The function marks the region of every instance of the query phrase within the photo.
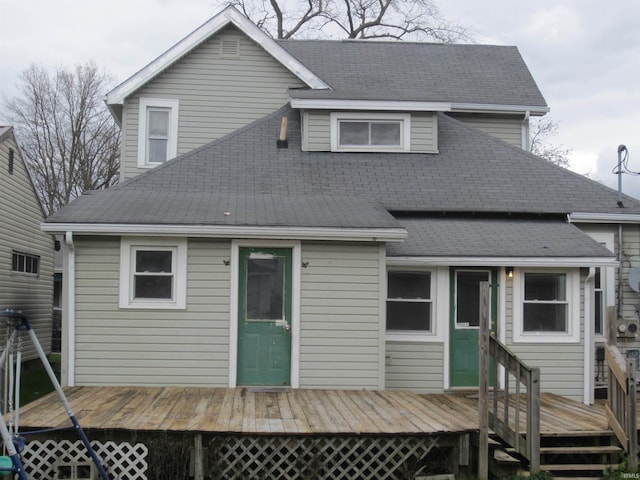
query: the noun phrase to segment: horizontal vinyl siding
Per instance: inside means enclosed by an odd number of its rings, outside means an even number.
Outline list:
[[[386,344],[386,373],[385,388],[392,390],[409,390],[419,393],[442,393],[444,384],[444,343],[393,342],[389,340]]]
[[[300,388],[356,388],[375,389],[379,387],[380,335],[380,320],[379,291],[380,273],[379,250],[377,245],[310,244],[304,243],[302,249],[302,260],[309,265],[301,271]]]
[[[451,114],[451,116],[479,130],[502,140],[516,147],[522,148],[522,125],[523,117],[488,115],[459,115]]]
[[[54,243],[53,237],[40,231],[40,224],[43,220],[43,213],[17,146],[13,138],[9,137],[0,146],[0,223],[3,227],[0,231],[0,309],[10,308],[22,311],[30,321],[46,354],[51,351],[53,285],[53,265]],[[38,275],[29,275],[12,271],[12,254],[13,250],[40,257]],[[27,360],[37,358],[37,353],[27,339],[23,344],[23,359]],[[9,148],[14,150],[14,167],[13,174],[8,173]]]
[[[229,287],[230,269],[222,263],[230,256],[230,243],[190,239],[188,243],[187,310],[143,310],[118,308],[120,239],[114,238],[77,238],[76,243],[76,385],[151,385],[224,386],[228,385],[229,321]]]
[[[179,116],[177,154],[182,154],[221,137],[270,113],[286,104],[288,100],[287,89],[304,86],[302,82],[255,43],[236,29],[229,27],[200,46],[191,53],[144,86],[126,101],[124,108],[122,180],[146,171],[137,167],[139,97],[179,99]],[[240,57],[220,56],[220,39],[240,41]]]
[[[508,321],[506,331],[506,344],[508,348],[530,367],[540,367],[540,387],[542,392],[549,392],[568,397],[578,401],[583,401],[584,359],[584,322],[581,321],[580,330],[580,343],[556,343],[552,344],[536,343],[513,343],[513,322]],[[513,304],[513,281],[507,279],[507,319],[512,320],[513,308],[520,308]],[[583,319],[584,313],[584,284],[585,278],[582,274],[580,281],[580,306],[580,318]]]
[[[303,129],[304,133],[303,142],[303,149],[310,151],[331,151],[331,125],[330,118],[331,112],[326,110],[305,111]],[[411,113],[411,152],[418,153],[433,153],[437,151],[437,118],[435,114],[431,113]],[[378,112],[371,112],[372,118],[375,118]],[[381,112],[382,115],[387,112]]]

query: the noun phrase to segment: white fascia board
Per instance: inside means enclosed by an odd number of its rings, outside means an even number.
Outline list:
[[[505,105],[485,104],[463,103],[452,103],[451,106],[453,112],[482,112],[487,113],[491,112],[496,113],[519,113],[537,116],[546,114],[550,111],[549,107],[518,105]]]
[[[621,214],[598,213],[572,213],[568,215],[568,223],[607,223],[611,224],[630,223],[640,223],[640,214],[626,214],[620,213]]]
[[[316,89],[326,89],[330,87],[294,57],[287,52],[232,6],[228,6],[181,40],[131,77],[108,93],[105,100],[107,104],[122,104],[129,95],[211,36],[231,23],[239,29],[246,35],[261,46],[271,55],[310,87]]]
[[[525,267],[604,267],[619,266],[619,261],[614,257],[388,257],[387,264],[393,266],[458,266],[502,266]]]
[[[401,228],[335,228],[313,227],[260,227],[238,226],[202,225],[156,225],[134,224],[67,224],[41,223],[41,230],[52,233],[72,232],[76,234],[144,236],[178,236],[230,238],[265,239],[327,240],[358,241],[395,242],[404,241],[408,235],[407,231]]]
[[[356,110],[389,111],[440,111],[447,112],[452,110],[451,103],[445,102],[400,101],[374,100],[312,99],[297,99],[289,96],[289,102],[292,108],[301,109]]]

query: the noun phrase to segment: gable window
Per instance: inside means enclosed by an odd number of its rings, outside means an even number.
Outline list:
[[[29,274],[34,275],[38,275],[39,271],[39,265],[40,257],[38,256],[28,254],[14,251],[12,253],[12,271],[15,272]]]
[[[178,107],[179,102],[175,99],[163,99],[141,98],[139,112],[138,167],[151,167],[161,164],[177,155]]]
[[[407,332],[432,333],[432,291],[431,272],[417,271],[392,271],[388,272],[387,316],[387,332]]]
[[[167,242],[123,239],[121,245],[121,269],[120,306],[132,308],[184,308],[186,293],[186,241],[180,240],[173,242]]]
[[[331,113],[331,143],[333,151],[410,151],[410,114],[367,114],[355,113]]]
[[[579,274],[575,271],[522,271],[518,280],[520,285],[514,286],[514,303],[521,305],[517,309],[518,315],[514,316],[514,341],[539,341],[556,342],[579,341]]]

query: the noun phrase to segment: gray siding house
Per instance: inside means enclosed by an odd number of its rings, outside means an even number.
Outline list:
[[[65,236],[63,323],[63,382],[68,385],[288,386],[293,388],[406,389],[427,394],[477,386],[478,286],[483,280],[492,283],[491,321],[497,336],[528,364],[541,367],[541,389],[589,403],[595,393],[595,340],[604,330],[604,307],[614,304],[618,241],[625,251],[639,248],[640,201],[626,197],[619,207],[616,192],[526,152],[529,118],[549,109],[516,47],[395,42],[272,40],[230,6],[109,93],[105,101],[123,128],[121,184],[106,191],[88,192],[46,220],[43,231]]]
[[[12,127],[0,126],[0,226],[0,309],[12,309],[22,311],[29,319],[46,353],[51,351],[53,285],[53,270],[54,240],[52,236],[41,231],[40,226],[44,218],[43,212]],[[37,353],[27,340],[24,344],[23,360],[37,358]],[[2,335],[5,339],[4,329]]]

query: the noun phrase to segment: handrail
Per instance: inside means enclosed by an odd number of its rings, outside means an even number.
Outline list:
[[[625,358],[615,344],[615,335],[614,330],[616,321],[615,307],[610,307],[607,312],[610,329],[605,348],[605,356],[607,368],[608,388],[605,409],[609,426],[613,431],[627,454],[628,467],[630,471],[636,471],[638,466],[638,455],[636,397],[636,358]]]
[[[494,388],[493,407],[489,414],[489,426],[498,435],[506,441],[520,454],[528,459],[530,472],[535,474],[540,468],[540,369],[528,367],[523,362],[495,337],[491,335],[489,339],[489,349],[490,357],[493,361]],[[521,388],[523,384],[526,390],[525,405],[521,401]],[[498,383],[499,365],[503,366],[503,381]],[[526,432],[521,431],[521,416],[525,416]],[[502,396],[502,418],[500,418],[498,396]],[[496,386],[502,383],[503,387],[502,395],[498,395]],[[515,396],[510,395],[511,383],[515,384]],[[513,409],[514,413],[512,420],[509,413]]]
[[[490,334],[489,310],[488,306],[490,291],[489,282],[482,282],[480,288],[481,307],[480,324],[480,381],[479,398],[481,447],[485,443],[488,427],[529,461],[529,473],[537,473],[540,469],[540,368],[530,368],[494,336]],[[493,360],[493,408],[489,410],[487,401],[489,377],[488,359]],[[479,465],[479,477],[486,478],[484,472],[487,452],[481,452],[481,465]],[[502,400],[502,416],[498,411],[498,390],[497,386],[503,384]],[[526,392],[524,409],[521,400],[521,385],[525,386]],[[525,417],[526,432],[521,431],[521,417]],[[500,372],[499,365],[503,367],[502,371],[503,375],[502,382],[498,382]],[[510,387],[515,384],[515,396],[510,396]],[[512,410],[514,414],[512,419],[510,414]]]

